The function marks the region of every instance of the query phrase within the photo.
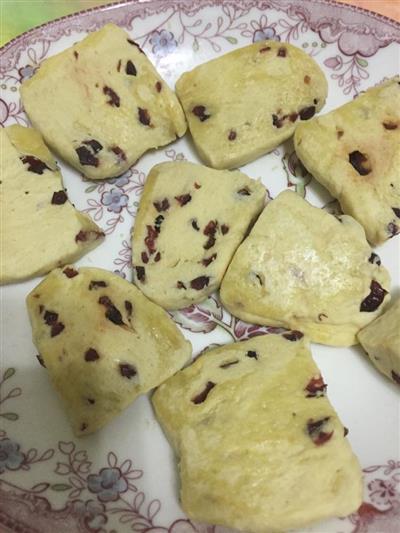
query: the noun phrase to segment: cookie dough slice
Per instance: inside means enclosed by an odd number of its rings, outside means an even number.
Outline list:
[[[376,368],[394,382],[400,385],[400,298],[386,312],[358,333],[358,338],[362,346]]]
[[[153,397],[156,414],[179,458],[182,508],[191,519],[257,533],[281,532],[333,516],[344,516],[357,510],[362,500],[362,486],[360,466],[345,437],[346,431],[326,396],[326,386],[300,333],[295,331],[277,335],[265,335],[209,351],[158,388]]]
[[[46,273],[57,266],[76,260],[102,242],[105,233],[86,215],[77,211],[69,201],[62,183],[62,177],[54,159],[37,131],[17,125],[0,128],[1,158],[1,180],[0,185],[2,208],[2,220],[0,236],[0,284],[17,282]]]
[[[381,313],[389,300],[390,276],[371,251],[362,227],[351,217],[345,215],[337,218],[321,209],[312,206],[294,192],[288,190],[279,194],[277,198],[268,204],[254,226],[249,236],[238,249],[223,280],[220,293],[223,304],[235,316],[252,323],[281,326],[303,331],[315,342],[337,346],[348,346],[357,343],[357,333]]]
[[[205,63],[182,75],[176,85],[176,91],[184,109],[192,137],[200,156],[208,165],[218,169],[235,168],[251,161],[272,150],[293,135],[297,122],[309,119],[323,107],[327,94],[327,83],[323,73],[315,61],[300,49],[289,44],[272,41],[263,41],[238,49]]]
[[[351,215],[364,227],[369,242],[376,245],[386,240],[400,232],[400,78],[394,78],[377,87],[368,90],[349,103],[329,113],[304,124],[300,124],[295,133],[295,150],[308,171],[338,199],[344,213]]]
[[[136,284],[151,300],[168,309],[179,309],[201,301],[218,288],[234,252],[242,240],[249,226],[264,206],[266,191],[263,185],[238,171],[220,171],[187,162],[168,162],[154,166],[147,178],[133,232],[132,242],[134,271]]]
[[[191,346],[165,311],[150,301],[134,286],[113,273],[98,268],[82,268],[78,270],[73,265],[52,271],[28,296],[27,303],[33,334],[33,339],[54,386],[63,401],[74,432],[77,436],[91,433],[101,428],[139,396],[161,383],[181,368],[191,356]]]
[[[44,61],[33,77],[22,84],[21,93],[24,107],[32,122],[42,133],[47,144],[74,167],[91,179],[103,179],[122,174],[144,153],[150,149],[165,145],[184,135],[186,128],[185,116],[176,97],[140,48],[123,29],[108,23],[101,29],[88,35],[85,39],[64,51]]]

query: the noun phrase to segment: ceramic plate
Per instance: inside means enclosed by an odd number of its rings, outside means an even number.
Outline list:
[[[173,454],[153,414],[148,397],[143,396],[103,430],[92,436],[76,440],[73,436],[59,401],[50,384],[45,370],[38,364],[24,301],[27,294],[40,280],[5,287],[2,291],[2,340],[0,460],[0,532],[74,533],[79,532],[223,533],[225,528],[193,524],[183,514],[178,501],[178,484]],[[65,49],[109,21],[124,27],[147,53],[171,87],[181,73],[207,60],[257,40],[272,39],[295,44],[313,57],[323,69],[329,82],[329,96],[324,113],[350,100],[358,93],[396,74],[399,62],[400,25],[385,17],[333,2],[314,0],[186,0],[143,1],[106,6],[61,19],[32,30],[9,43],[1,51],[1,82],[0,119],[2,126],[28,123],[19,98],[20,82],[31,76],[43,59]],[[357,514],[320,524],[306,530],[320,533],[399,532],[400,514],[399,397],[397,387],[376,372],[359,347],[342,349],[312,344],[312,352],[329,386],[329,395],[345,426],[349,428],[349,439],[364,468],[365,480],[364,502]],[[61,165],[69,195],[78,208],[90,214],[107,234],[105,243],[82,259],[79,264],[106,268],[129,280],[131,276],[129,235],[147,173],[156,162],[179,160],[199,161],[187,139],[181,139],[165,148],[146,155],[122,177],[99,182],[87,181],[65,165]],[[255,327],[231,317],[221,306],[216,295],[202,304],[174,313],[174,318],[193,345],[195,355],[209,345],[226,343],[269,332],[268,328]],[[289,142],[275,151],[242,168],[249,176],[262,178],[272,198],[285,188],[291,188],[315,205],[334,211],[338,207],[325,191],[302,168]],[[399,236],[379,247],[378,251],[395,284],[399,285]]]

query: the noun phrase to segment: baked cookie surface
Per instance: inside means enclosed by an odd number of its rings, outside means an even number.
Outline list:
[[[2,220],[0,236],[0,283],[13,283],[44,274],[56,267],[78,259],[101,243],[105,234],[87,215],[76,210],[70,202],[63,187],[61,174],[54,159],[37,131],[17,125],[0,129],[0,141],[2,150],[1,165],[1,184]]]
[[[292,135],[298,121],[309,119],[323,107],[327,94],[327,83],[323,73],[315,61],[300,49],[289,44],[272,41],[263,41],[233,51],[205,63],[182,75],[176,83],[176,91],[184,109],[193,140],[201,157],[207,165],[216,168],[235,168],[251,161],[272,150]]]
[[[150,301],[134,286],[113,273],[98,268],[82,268],[78,270],[71,265],[51,272],[27,297],[27,305],[33,333],[33,340],[51,380],[62,400],[75,434],[79,436],[91,433],[101,428],[143,393],[158,385],[181,368],[191,355],[191,345],[184,338],[166,312]]]
[[[258,219],[250,234],[238,249],[232,260],[222,283],[220,292],[222,303],[234,315],[250,323],[282,326],[302,331],[313,341],[334,346],[348,346],[357,343],[357,333],[381,313],[389,300],[390,278],[386,268],[376,262],[361,226],[351,217],[343,215],[339,219],[321,209],[312,206],[297,194],[288,190],[279,194],[277,198],[268,204]]]
[[[261,211],[264,205],[266,191],[263,185],[238,171],[220,171],[187,162],[170,162],[159,164],[152,168],[147,178],[133,230],[132,245],[135,283],[151,300],[168,309],[179,309],[201,301],[218,288],[228,265],[236,249],[242,241],[249,226]]]
[[[72,47],[44,61],[33,77],[22,84],[21,93],[24,107],[31,121],[42,134],[47,143],[71,165],[91,179],[102,179],[121,175],[147,150],[165,145],[184,135],[186,128],[184,115],[176,96],[158,74],[151,62],[124,30],[112,24],[107,24]]]
[[[395,78],[368,90],[349,103],[298,127],[294,136],[296,153],[310,173],[340,202],[343,212],[352,216],[364,227],[369,242],[376,245],[386,240],[400,232],[400,78]]]
[[[326,386],[304,340],[298,332],[288,332],[282,335],[263,335],[247,341],[231,344],[209,351],[160,386],[152,396],[156,414],[179,458],[181,504],[186,514],[192,519],[258,533],[280,532],[304,526],[331,516],[344,516],[356,510],[362,501],[361,469],[344,435],[345,430],[325,394]]]

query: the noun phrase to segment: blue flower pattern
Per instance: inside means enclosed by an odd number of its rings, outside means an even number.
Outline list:
[[[150,39],[150,43],[152,44],[152,50],[154,54],[160,57],[164,57],[173,52],[177,47],[177,43],[172,32],[162,29],[159,31],[154,31]]]
[[[89,492],[90,491],[97,494],[98,499],[102,502],[116,501],[119,497],[119,494],[128,491],[128,484],[124,477],[123,477],[119,468],[102,468],[98,475],[89,475],[87,479]]]
[[[0,440],[0,473],[3,473],[6,469],[11,470],[16,470],[20,467],[24,460],[24,455],[20,451],[20,445],[8,438],[3,438],[5,439]]]
[[[114,188],[102,194],[101,201],[102,204],[107,207],[109,211],[116,213],[120,213],[124,207],[126,207],[128,203],[128,196],[122,193],[119,189]]]

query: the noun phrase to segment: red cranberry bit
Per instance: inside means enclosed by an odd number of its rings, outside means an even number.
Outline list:
[[[210,118],[210,116],[206,111],[206,107],[202,105],[198,105],[194,107],[193,106],[192,113],[197,117],[198,117],[201,122],[203,122],[208,119]]]
[[[90,348],[85,352],[84,357],[85,361],[88,362],[93,362],[99,359],[99,357],[98,353],[95,349],[91,348]]]
[[[349,431],[347,427],[344,427],[344,437],[346,437],[348,435]]]
[[[370,257],[369,257],[368,261],[373,264],[377,264],[379,266],[381,265],[381,261],[379,256],[376,253],[372,252]]]
[[[106,282],[101,280],[99,281],[91,281],[88,287],[89,290],[96,290],[99,288],[103,288],[108,286]]]
[[[186,289],[186,288],[185,284],[181,281],[178,280],[176,286],[179,289]]]
[[[45,169],[46,170],[51,170],[44,162],[34,156],[28,155],[20,158],[23,164],[27,164],[28,166],[27,170],[36,174],[42,175]]]
[[[233,361],[227,362],[220,365],[218,366],[223,369],[229,368],[229,367],[239,363],[239,360],[235,360]]]
[[[161,233],[160,232],[161,225],[164,220],[164,216],[162,215],[158,215],[155,220],[155,224],[154,225],[157,232],[157,233]]]
[[[72,278],[78,275],[79,274],[78,271],[73,268],[69,267],[66,267],[63,271],[64,275],[69,278]]]
[[[156,262],[159,262],[161,258],[161,256],[160,252],[157,252],[154,258],[155,263]]]
[[[358,173],[363,176],[367,175],[371,172],[371,168],[367,156],[356,150],[349,154],[349,162]]]
[[[213,220],[209,221],[204,230],[203,233],[209,237],[207,241],[203,246],[204,249],[209,249],[214,246],[214,245],[216,241],[215,235],[218,227],[218,222],[216,221],[211,221]]]
[[[306,75],[304,77],[304,82],[305,84],[309,84],[311,80],[310,76]]]
[[[208,286],[210,277],[205,276],[200,276],[190,281],[190,285],[192,289],[199,290],[203,289],[204,287]]]
[[[150,255],[151,255],[156,252],[155,245],[155,241],[158,237],[158,233],[156,229],[149,225],[146,226],[147,230],[147,236],[145,237],[144,242],[148,250]]]
[[[160,93],[162,89],[162,83],[159,81],[157,81],[155,85],[155,87],[158,93]]]
[[[394,207],[392,207],[392,209],[397,218],[400,218],[400,208]]]
[[[99,163],[99,159],[93,155],[91,151],[89,151],[85,146],[81,146],[75,149],[75,150],[78,156],[80,164],[84,166],[91,166],[98,167]]]
[[[391,374],[393,381],[400,385],[400,375],[393,370],[392,370]]]
[[[76,60],[77,60],[79,56],[79,54],[75,49],[73,53]]]
[[[282,47],[280,48],[279,49],[277,55],[279,57],[286,57],[287,53],[287,52],[286,48]]]
[[[237,135],[236,131],[232,129],[231,129],[228,135],[228,140],[232,141],[236,139]]]
[[[391,222],[391,223],[388,224],[387,229],[388,234],[392,237],[398,234],[400,231],[399,227],[395,224]]]
[[[304,335],[302,332],[295,330],[288,333],[283,334],[282,336],[288,340],[292,342],[301,339]]]
[[[65,193],[66,192],[62,190],[60,191],[54,192],[52,197],[51,204],[56,205],[63,205],[68,199],[67,194]]]
[[[75,242],[85,242],[89,240],[96,240],[105,236],[103,232],[93,231],[85,231],[81,230],[75,237]]]
[[[86,430],[88,426],[87,423],[82,423],[80,427],[80,431],[82,431],[82,432]]]
[[[215,253],[208,258],[204,258],[200,263],[206,267],[210,265],[216,258],[217,257],[217,253]]]
[[[47,325],[51,325],[57,322],[58,318],[58,314],[56,312],[50,311],[45,311],[44,316],[44,320]]]
[[[272,117],[272,122],[273,126],[274,126],[279,129],[280,128],[283,126],[283,121],[282,119],[277,116],[279,115],[273,114]]]
[[[131,75],[135,76],[137,75],[137,71],[135,66],[131,60],[128,60],[126,66],[125,70],[127,75]]]
[[[289,115],[289,119],[291,122],[295,122],[296,121],[298,117],[298,113],[294,112]]]
[[[127,38],[127,42],[132,45],[136,47],[140,52],[144,54],[144,52],[140,46],[134,41],[131,39]]]
[[[304,390],[307,392],[306,396],[307,398],[318,397],[324,396],[325,391],[327,387],[327,385],[325,384],[321,375],[312,378],[307,385]]]
[[[316,106],[318,104],[318,100],[316,97],[313,101],[313,102]]]
[[[110,106],[120,107],[120,99],[117,93],[111,88],[107,86],[103,86],[103,94],[104,94],[110,98],[107,102]]]
[[[145,268],[141,266],[137,266],[135,267],[137,279],[142,282],[146,281],[145,280]]]
[[[120,72],[122,62],[121,59],[118,61],[117,67],[117,71]]]
[[[270,48],[272,47],[267,46],[265,47],[264,47],[260,49],[259,50],[260,53],[264,53],[272,49]]]
[[[216,384],[210,381],[209,380],[205,386],[204,390],[190,400],[196,405],[204,402],[206,399],[211,390],[215,387]]]
[[[181,206],[183,206],[190,202],[192,198],[190,194],[182,194],[184,195],[175,196],[175,198]]]
[[[250,196],[251,194],[250,189],[249,191],[248,187],[245,187],[237,191],[237,194],[244,196]]]
[[[246,354],[247,357],[256,359],[256,360],[258,359],[258,355],[256,351],[249,350]]]
[[[46,366],[44,362],[43,357],[39,354],[37,355],[36,356],[38,361],[42,367],[46,368]]]
[[[149,113],[147,109],[145,109],[138,107],[138,116],[139,120],[143,125],[148,126],[149,126],[151,121]]]
[[[386,130],[393,130],[397,129],[398,125],[397,123],[391,122],[384,122],[383,125]]]
[[[126,155],[124,151],[119,147],[117,146],[113,146],[112,148],[111,146],[111,151],[117,156],[119,164],[120,163],[123,161],[126,161]]]
[[[329,441],[333,434],[333,431],[328,433],[322,430],[330,419],[330,416],[322,419],[315,421],[313,419],[309,419],[307,423],[307,432],[314,444],[318,446],[322,445]]]
[[[123,325],[124,323],[122,319],[122,316],[120,312],[111,301],[108,296],[101,296],[98,301],[99,303],[100,304],[106,307],[106,312],[105,314],[106,318],[112,322],[117,325]]]
[[[201,230],[200,229],[197,223],[197,219],[192,219],[191,224],[192,228],[196,230],[197,231]]]
[[[221,233],[224,235],[228,233],[229,231],[229,226],[225,224],[221,225]]]
[[[127,300],[125,300],[124,303],[125,308],[127,312],[128,317],[131,317],[133,310],[133,306],[131,302]]]
[[[101,143],[94,139],[89,139],[91,140],[86,140],[81,143],[90,147],[95,155],[103,149],[103,145],[102,147]]]
[[[142,252],[141,254],[141,258],[143,263],[147,264],[149,260],[149,258],[146,252]]]
[[[126,363],[120,363],[119,365],[119,369],[122,376],[127,378],[130,379],[135,376],[136,376],[137,372],[137,371],[133,365]]]
[[[315,107],[316,106],[311,106],[303,108],[299,111],[299,115],[301,120],[307,120],[311,119],[314,115],[316,110]]]
[[[164,198],[162,201],[153,203],[154,206],[158,212],[162,212],[168,210],[170,206],[169,202],[167,198]]]
[[[360,309],[361,312],[372,312],[376,310],[382,303],[384,299],[387,292],[376,280],[372,280],[370,286],[370,292],[368,296],[361,302]]]
[[[60,334],[65,328],[64,324],[62,324],[61,322],[57,322],[51,325],[51,337],[54,337]]]

